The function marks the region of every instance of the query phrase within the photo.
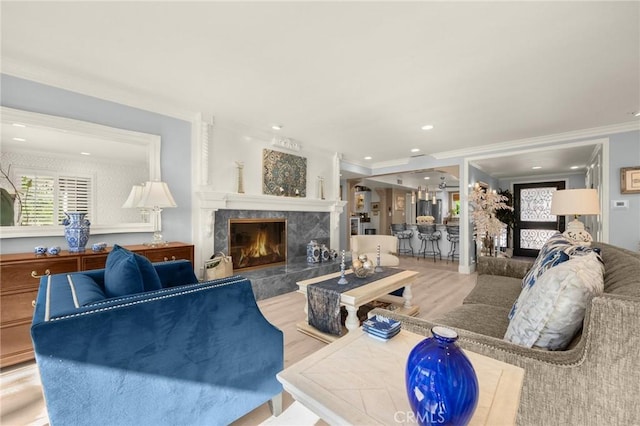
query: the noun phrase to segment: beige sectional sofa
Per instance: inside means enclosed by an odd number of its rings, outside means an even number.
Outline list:
[[[566,350],[554,351],[518,346],[503,339],[509,320],[507,316],[512,305],[520,293],[522,278],[533,262],[502,258],[483,257],[479,258],[477,284],[464,301],[463,305],[432,322],[379,309],[372,311],[401,321],[404,329],[430,337],[430,328],[438,323],[458,330],[460,347],[524,368],[525,375],[517,421],[519,425],[640,425],[640,403],[638,399],[640,388],[640,254],[603,243],[593,243],[594,247],[600,248],[604,266],[604,293],[591,299],[587,307],[582,330]]]

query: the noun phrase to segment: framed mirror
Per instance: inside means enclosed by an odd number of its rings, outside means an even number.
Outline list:
[[[91,224],[91,234],[101,234],[139,232],[153,232],[153,227],[140,209],[123,207],[134,185],[140,185],[147,181],[160,180],[160,136],[120,129],[77,120],[2,107],[0,158],[0,187],[2,191],[2,225],[0,229],[0,238],[10,238],[63,235],[61,221],[65,212],[86,211]]]

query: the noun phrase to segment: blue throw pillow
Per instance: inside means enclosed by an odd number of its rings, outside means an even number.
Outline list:
[[[73,295],[75,307],[78,307],[103,300],[106,298],[104,291],[91,277],[83,274],[69,274],[67,277]]]
[[[128,295],[161,288],[161,283],[157,273],[149,260],[115,244],[113,250],[108,254],[105,270],[105,291],[108,297],[116,297]]]

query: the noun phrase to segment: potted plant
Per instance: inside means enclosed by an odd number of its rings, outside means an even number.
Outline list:
[[[6,188],[0,188],[0,226],[13,226],[17,224],[20,224],[23,207],[23,198],[24,194],[18,189],[10,178],[10,173],[11,165],[9,165],[6,172],[0,168],[1,177],[8,182],[14,193],[9,192]],[[27,191],[31,188],[32,182],[30,178],[25,184]],[[18,201],[17,217],[15,213],[15,202]]]
[[[507,241],[506,248],[511,247],[512,235],[513,230],[515,225],[515,212],[513,208],[514,202],[514,198],[513,194],[510,190],[506,189],[498,189],[497,194],[507,198],[504,202],[511,208],[501,208],[496,210],[495,214],[497,219],[506,225],[507,236],[506,241]]]
[[[480,254],[493,254],[495,244],[494,240],[502,231],[508,225],[499,220],[496,213],[500,210],[508,210],[513,211],[513,208],[507,204],[508,198],[494,191],[488,191],[478,185],[476,185],[469,195],[469,203],[472,208],[471,215],[474,226],[474,238],[477,244],[481,245]]]

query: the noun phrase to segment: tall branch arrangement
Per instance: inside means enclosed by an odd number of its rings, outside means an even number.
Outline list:
[[[8,194],[14,201],[18,200],[18,208],[19,206],[17,219],[15,222],[19,224],[20,223],[23,207],[23,200],[22,195],[27,195],[22,193],[16,186],[10,178],[11,170],[11,166],[10,164],[5,172],[0,166],[0,171],[1,177],[5,179],[9,183],[13,190],[13,194]],[[31,185],[31,178],[27,183],[27,192]]]
[[[513,211],[513,208],[506,203],[508,199],[506,196],[499,194],[494,191],[486,191],[477,185],[469,194],[469,204],[473,209],[471,214],[474,225],[474,239],[484,238],[488,236],[492,236],[499,235],[507,225],[496,218],[496,211],[505,209]]]

